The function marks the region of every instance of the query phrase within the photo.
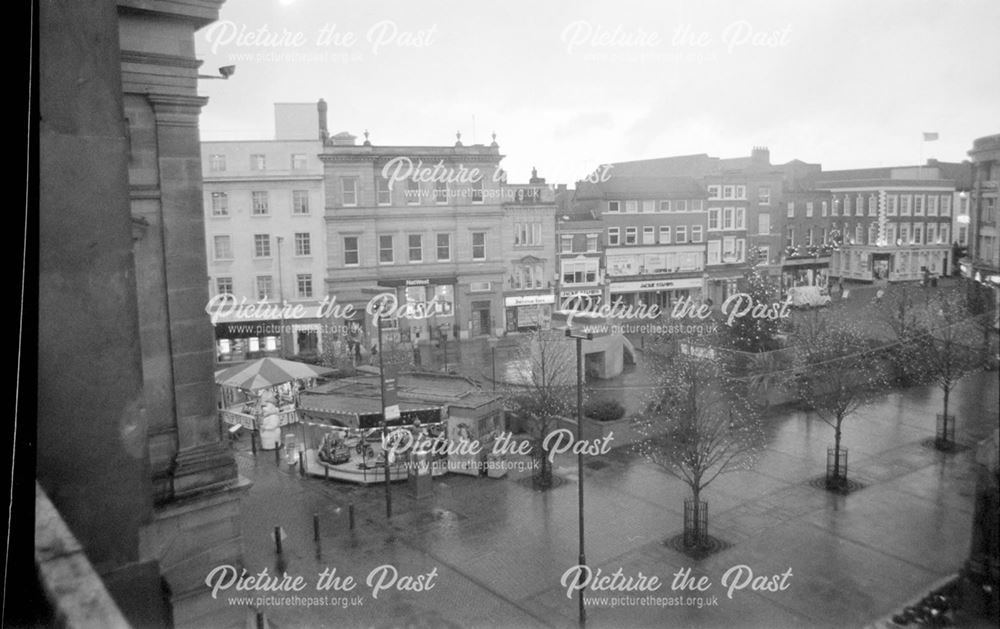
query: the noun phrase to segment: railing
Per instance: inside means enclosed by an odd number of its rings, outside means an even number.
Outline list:
[[[69,629],[100,628],[126,628],[130,626],[89,561],[83,549],[43,490],[36,482],[34,557],[40,585],[47,598],[58,626]]]
[[[248,429],[253,430],[257,428],[257,417],[251,414],[245,413],[232,409],[222,409],[220,412],[221,419],[226,423],[232,425],[240,425]],[[301,420],[298,415],[297,409],[289,409],[278,413],[279,419],[279,427],[297,423]]]

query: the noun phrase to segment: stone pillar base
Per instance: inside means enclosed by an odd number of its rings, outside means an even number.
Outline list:
[[[211,491],[205,491],[194,497],[172,501],[157,508],[153,520],[140,531],[140,552],[142,560],[158,560],[162,576],[170,588],[175,627],[228,627],[245,626],[247,609],[229,605],[223,600],[212,600],[210,591],[203,583],[211,570],[220,565],[231,565],[242,569],[242,550],[240,520],[240,501],[252,483],[242,476],[225,487]]]
[[[180,499],[224,488],[232,484],[238,475],[233,454],[225,444],[217,442],[191,448],[183,449],[176,455],[172,486],[173,499]]]

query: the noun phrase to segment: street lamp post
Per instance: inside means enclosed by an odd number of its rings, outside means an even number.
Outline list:
[[[576,350],[577,392],[576,418],[577,422],[577,442],[581,444],[583,439],[582,426],[582,386],[583,382],[582,365],[582,340],[593,340],[592,333],[576,333],[571,328],[567,328],[564,333],[567,337],[575,339]],[[586,565],[584,541],[584,490],[583,455],[581,450],[578,454],[578,497],[579,519],[579,551],[578,564],[581,568]],[[586,615],[583,596],[584,587],[579,587],[578,594],[579,625],[583,627],[586,623]],[[579,570],[581,585],[583,580],[583,569]]]
[[[285,358],[285,341],[284,334],[285,330],[284,313],[284,301],[282,269],[282,248],[283,236],[276,237],[278,254],[278,277],[280,308],[280,325],[278,338],[280,343],[279,354],[280,358]]]
[[[487,340],[491,350],[491,366],[492,374],[493,392],[496,392],[496,347],[498,343],[498,339],[494,337],[490,336]]]
[[[382,329],[383,325],[382,321],[383,307],[378,307],[377,322],[380,387],[380,395],[382,411],[382,419],[381,423],[382,433],[382,443],[384,448],[386,444],[387,430],[385,385],[384,354]],[[389,462],[388,451],[384,450],[385,489],[386,513],[388,519],[392,517],[392,504],[390,484],[390,466]],[[364,442],[361,447],[364,449]]]

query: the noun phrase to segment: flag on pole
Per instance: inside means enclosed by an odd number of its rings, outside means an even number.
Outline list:
[[[923,132],[923,141],[937,141],[939,136],[937,132]]]

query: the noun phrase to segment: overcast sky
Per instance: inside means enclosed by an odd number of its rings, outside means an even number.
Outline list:
[[[989,0],[953,2],[911,0],[811,2],[795,1],[644,2],[513,1],[227,0],[218,23],[197,33],[197,52],[206,74],[225,64],[238,66],[230,81],[200,81],[200,91],[211,98],[201,118],[203,140],[273,138],[273,102],[328,102],[330,132],[347,131],[360,137],[367,128],[375,145],[452,145],[459,130],[464,144],[489,143],[494,130],[512,182],[526,181],[533,165],[551,183],[579,180],[600,163],[695,153],[732,157],[748,155],[753,145],[769,146],[773,164],[795,159],[821,163],[828,169],[916,163],[929,157],[961,162],[975,138],[1000,132],[1000,2]],[[938,132],[938,142],[923,142],[922,132]]]

